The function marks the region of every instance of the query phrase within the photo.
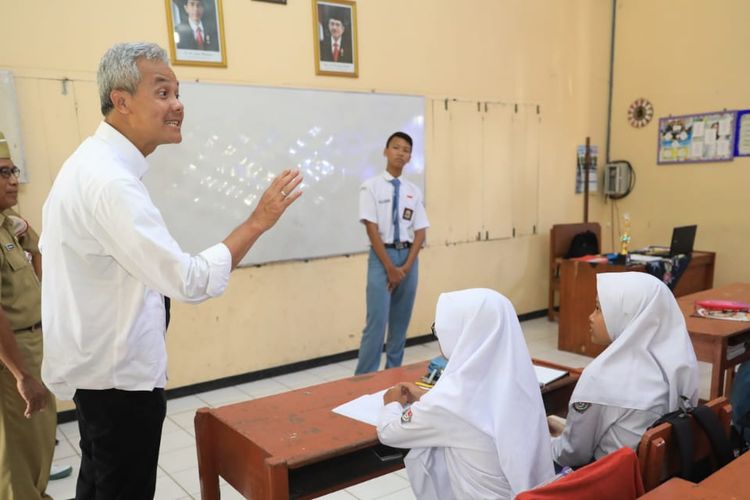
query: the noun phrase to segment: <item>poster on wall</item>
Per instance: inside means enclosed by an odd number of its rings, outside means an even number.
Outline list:
[[[659,122],[658,154],[657,163],[661,164],[726,161],[732,160],[734,156],[735,125],[736,111],[721,111],[716,112],[661,118]]]
[[[750,156],[750,109],[744,110],[737,110],[736,115],[735,142],[734,156]]]
[[[585,168],[585,155],[586,145],[579,145],[577,149],[576,189],[575,193],[582,193],[584,190]],[[589,192],[592,193],[597,190],[597,176],[596,169],[598,157],[598,147],[595,145],[590,145],[590,152],[589,179]]]

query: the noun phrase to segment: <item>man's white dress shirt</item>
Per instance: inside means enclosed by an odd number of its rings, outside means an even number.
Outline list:
[[[56,178],[43,208],[43,230],[40,243],[43,259],[42,314],[45,349],[43,376],[45,384],[61,399],[71,399],[76,389],[152,390],[166,385],[165,309],[162,295],[184,302],[197,302],[222,294],[227,285],[231,268],[231,254],[224,244],[217,244],[194,256],[184,253],[169,233],[160,213],[153,203],[141,179],[148,169],[147,160],[130,141],[107,123],[102,122],[93,136],[86,139],[64,164]]]

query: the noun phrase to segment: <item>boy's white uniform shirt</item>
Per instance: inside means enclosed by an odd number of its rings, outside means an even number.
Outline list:
[[[553,474],[549,436],[541,393],[515,311],[507,298],[492,290],[473,289],[441,294],[437,306],[435,328],[442,351],[449,360],[445,370],[436,385],[419,400],[404,410],[398,402],[387,404],[381,412],[378,428],[379,438],[384,444],[411,449],[405,461],[412,488],[418,499],[485,499],[510,498],[551,478]]]
[[[385,170],[383,174],[370,178],[361,185],[359,199],[359,222],[369,221],[377,224],[379,233],[383,242],[387,244],[393,243],[395,239],[394,226],[392,216],[392,206],[394,195],[394,186],[390,183],[395,178]],[[429,223],[423,203],[423,195],[416,185],[402,176],[398,178],[401,182],[399,193],[399,212],[398,216],[399,228],[399,242],[414,242],[414,231],[429,227]]]
[[[693,406],[698,402],[698,371],[696,357],[686,327],[683,315],[672,293],[663,282],[646,273],[629,272],[625,273],[603,273],[597,275],[597,292],[605,324],[612,342],[583,372],[572,395],[566,427],[562,435],[553,439],[553,450],[556,461],[563,465],[581,465],[625,446],[635,448],[647,427],[664,414],[678,409],[681,397],[686,397]]]

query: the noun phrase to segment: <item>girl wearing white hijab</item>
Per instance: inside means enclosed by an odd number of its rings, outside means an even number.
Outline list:
[[[571,397],[567,421],[561,435],[552,438],[554,459],[559,465],[578,466],[588,463],[622,447],[636,448],[644,431],[663,414],[679,409],[682,397],[696,405],[698,372],[696,358],[682,314],[673,295],[664,283],[649,274],[638,272],[597,274],[597,308],[589,317],[592,341],[609,346],[585,368]],[[550,422],[554,435],[563,429]]]
[[[471,289],[441,294],[438,301],[434,329],[442,351],[448,362],[440,379],[428,393],[411,384],[400,384],[386,392],[377,430],[381,442],[392,446],[411,449],[404,461],[413,491],[418,499],[459,500],[501,499],[510,498],[551,478],[554,475],[548,429],[540,390],[514,308],[508,299],[493,290]]]

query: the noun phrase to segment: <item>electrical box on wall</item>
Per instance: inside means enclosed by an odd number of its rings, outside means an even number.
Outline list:
[[[606,164],[604,170],[604,194],[612,198],[620,198],[629,194],[632,190],[635,178],[634,172],[630,164],[626,161],[617,161]]]

